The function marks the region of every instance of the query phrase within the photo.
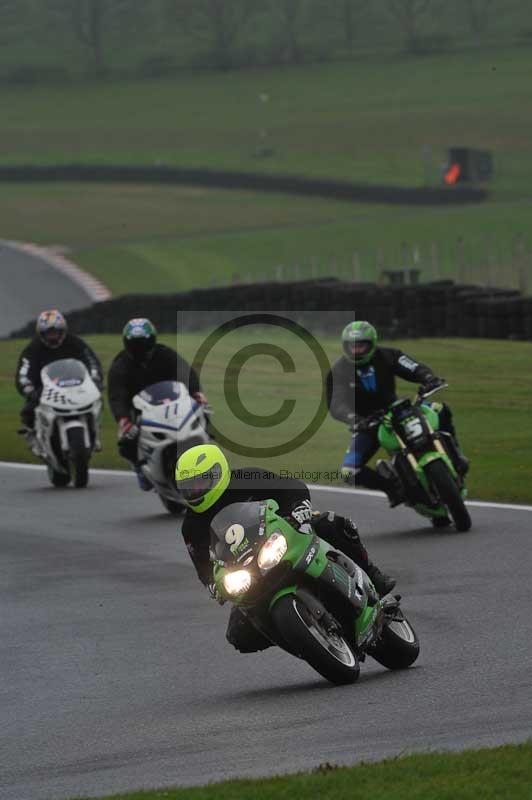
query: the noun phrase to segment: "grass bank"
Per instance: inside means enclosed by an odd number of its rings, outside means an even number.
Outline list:
[[[406,265],[416,244],[424,278],[447,276],[517,285],[513,263],[518,235],[528,236],[532,205],[532,108],[529,85],[532,52],[524,46],[435,55],[424,59],[391,55],[371,56],[357,61],[257,69],[239,72],[182,74],[166,79],[49,87],[2,88],[3,110],[0,144],[2,163],[159,163],[332,177],[375,184],[418,185],[437,182],[446,148],[460,144],[492,150],[496,162],[491,201],[475,207],[448,209],[373,206],[275,195],[150,186],[39,185],[0,185],[0,237],[64,245],[81,265],[108,284],[112,291],[167,291],[201,285],[274,275],[278,265],[301,275],[353,275],[354,253],[359,278],[374,279],[383,263],[388,269]],[[256,158],[255,149],[262,136],[273,151],[270,158]],[[457,255],[457,238],[465,239],[463,254]]]
[[[268,779],[230,781],[197,788],[170,789],[114,795],[101,800],[251,800],[317,800],[350,800],[354,797],[370,797],[374,800],[496,800],[529,800],[531,796],[532,774],[532,743],[456,753],[416,755],[391,759],[371,764],[364,763],[352,768],[337,768],[325,765],[310,773]]]
[[[498,167],[497,188],[502,191],[509,190],[530,196],[532,110],[529,81],[532,53],[526,46],[434,55],[424,59],[399,56],[369,56],[358,61],[257,69],[239,72],[186,74],[163,80],[124,82],[62,87],[4,88],[0,150],[3,162],[163,163],[336,177],[364,182],[421,185],[430,170],[434,180],[444,151],[449,145],[462,144],[493,149]],[[262,132],[273,151],[271,158],[256,158],[254,153]]]
[[[447,276],[465,280],[517,286],[516,236],[528,232],[532,209],[532,200],[494,199],[478,206],[450,208],[391,207],[247,192],[178,187],[76,184],[58,185],[8,186],[0,184],[0,237],[66,247],[73,260],[100,279],[117,295],[129,292],[164,292],[239,281],[327,275],[375,281],[383,266],[396,268],[412,262],[412,248],[416,245],[423,280]],[[459,251],[459,236],[466,242],[463,251]],[[408,254],[403,253],[404,242],[409,244]]]
[[[532,384],[531,362],[532,343],[435,339],[393,343],[430,366],[449,381],[450,388],[441,395],[452,407],[462,447],[471,459],[472,466],[468,482],[471,497],[511,502],[532,502],[532,431],[528,422]],[[237,384],[245,406],[254,414],[267,415],[277,411],[285,398],[296,400],[295,411],[283,422],[271,429],[254,427],[234,417],[224,392],[225,371],[230,359],[243,345],[265,340],[264,333],[253,335],[236,333],[226,337],[216,346],[205,363],[201,381],[215,410],[214,422],[224,433],[235,441],[256,447],[284,444],[308,425],[317,410],[321,377],[316,361],[304,345],[282,333],[268,332],[268,340],[287,350],[296,365],[296,373],[284,373],[278,363],[269,356],[256,356],[244,366]],[[275,469],[288,469],[311,482],[328,482],[340,463],[349,438],[346,428],[327,417],[308,441],[285,455],[264,459],[242,455],[230,455],[233,465],[256,463]],[[16,433],[21,400],[13,387],[13,376],[22,341],[0,342],[0,460],[31,460],[23,440]],[[103,452],[94,458],[94,466],[118,468],[126,464],[115,451],[116,427],[106,407],[103,420]],[[94,336],[87,337],[107,368],[120,346],[119,337]],[[178,348],[192,360],[202,339],[202,335],[181,335]],[[338,341],[328,338],[321,342],[330,361],[338,355]],[[413,386],[399,381],[399,393],[404,396],[413,394]],[[175,346],[175,337],[162,337],[163,341]]]

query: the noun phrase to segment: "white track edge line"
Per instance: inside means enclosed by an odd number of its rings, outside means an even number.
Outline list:
[[[317,491],[334,493],[366,496],[384,499],[385,495],[381,492],[362,489],[329,486],[317,484],[309,484],[309,487]],[[466,505],[473,507],[523,511],[532,512],[532,505],[499,503],[486,501],[473,501],[467,501]],[[104,476],[119,477],[134,477],[134,471],[96,468],[91,470],[91,474]],[[27,470],[45,470],[45,465],[27,464],[19,462],[12,462],[0,461],[0,468]]]
[[[69,280],[83,290],[89,299],[97,303],[111,298],[111,291],[99,280],[60,253],[49,247],[37,245],[33,243],[8,240],[1,240],[0,243],[17,251],[26,253],[43,261],[60,273],[64,274]]]

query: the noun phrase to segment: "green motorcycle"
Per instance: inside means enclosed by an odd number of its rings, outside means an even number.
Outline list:
[[[467,467],[467,463],[458,451],[453,438],[449,433],[439,430],[439,418],[437,404],[426,403],[427,398],[448,385],[443,383],[425,395],[420,388],[413,402],[408,399],[396,400],[387,411],[375,413],[370,419],[370,425],[378,425],[378,437],[380,445],[386,450],[390,457],[389,461],[380,460],[376,465],[377,472],[386,478],[399,479],[402,485],[406,504],[422,515],[431,519],[434,527],[447,527],[453,521],[458,532],[470,530],[472,522],[464,501],[467,495],[464,478]]]
[[[217,514],[211,524],[211,555],[216,592],[222,601],[228,600],[240,609],[259,632],[271,642],[304,660],[325,678],[335,684],[353,683],[359,676],[359,662],[369,655],[389,669],[408,668],[419,656],[419,643],[414,630],[401,611],[399,594],[379,598],[369,577],[351,560],[318,537],[309,524],[305,532],[296,530],[277,513],[279,506],[273,499],[262,502],[234,503]]]

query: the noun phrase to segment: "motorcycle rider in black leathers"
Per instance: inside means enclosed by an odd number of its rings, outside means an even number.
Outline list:
[[[210,443],[193,447],[181,454],[176,467],[176,484],[188,506],[182,526],[182,535],[200,580],[216,596],[209,550],[211,521],[220,510],[233,503],[274,499],[279,505],[279,514],[285,517],[296,528],[310,524],[319,536],[341,551],[367,572],[379,593],[383,595],[391,591],[396,581],[384,574],[370,561],[355,524],[349,519],[330,512],[319,514],[313,511],[308,488],[305,483],[297,479],[283,477],[258,467],[247,467],[231,470],[223,453],[217,445]],[[226,635],[229,642],[241,652],[255,652],[270,646],[270,642],[261,635],[238,608],[234,607],[231,612]]]
[[[136,423],[136,412],[132,405],[132,398],[149,385],[166,380],[182,382],[187,386],[190,394],[197,402],[206,405],[207,400],[201,389],[197,374],[183,358],[174,350],[156,341],[156,329],[147,318],[135,318],[128,321],[123,330],[123,339],[124,349],[117,354],[110,367],[108,374],[108,396],[110,408],[118,424],[118,446],[120,454],[133,464],[141,490],[147,491],[153,488],[151,484],[144,476],[137,461],[137,445],[139,429]]]
[[[91,348],[80,338],[69,333],[66,319],[60,311],[54,309],[41,312],[36,323],[36,335],[21,353],[16,370],[16,388],[26,401],[21,411],[21,420],[24,427],[21,432],[31,439],[35,422],[35,408],[37,407],[42,389],[41,374],[42,368],[55,361],[69,358],[76,359],[84,363],[97,386],[101,389],[103,384],[103,371],[99,360]]]
[[[379,448],[378,426],[371,424],[371,415],[378,411],[386,410],[396,399],[396,377],[420,384],[424,392],[428,392],[442,385],[444,381],[436,376],[430,368],[407,355],[398,349],[377,346],[377,331],[368,321],[357,321],[346,326],[342,334],[343,355],[335,362],[328,375],[326,385],[330,415],[349,426],[353,433],[351,444],[345,455],[341,470],[342,477],[346,482],[386,492],[392,507],[398,505],[403,499],[401,484],[397,477],[391,474],[384,475],[368,467],[367,463]],[[457,445],[451,410],[445,403],[437,404],[441,430],[447,432],[453,436]],[[468,465],[467,459],[458,451],[466,470]]]

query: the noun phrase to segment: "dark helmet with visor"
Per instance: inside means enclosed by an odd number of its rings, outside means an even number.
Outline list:
[[[156,329],[149,319],[145,318],[135,318],[128,321],[123,330],[123,342],[125,350],[132,360],[141,363],[148,361],[153,353],[156,343]]]

